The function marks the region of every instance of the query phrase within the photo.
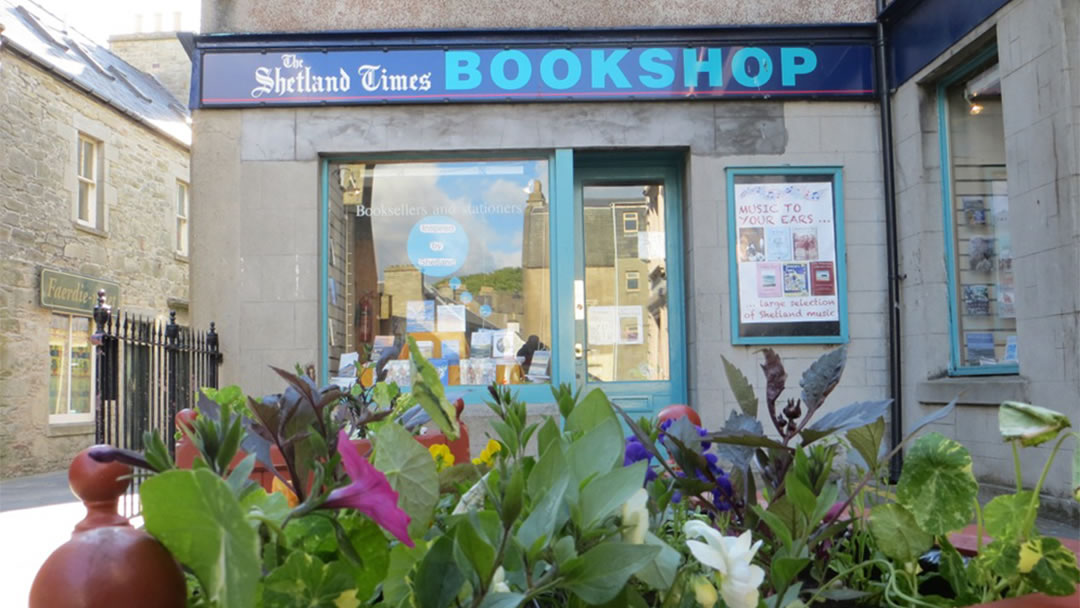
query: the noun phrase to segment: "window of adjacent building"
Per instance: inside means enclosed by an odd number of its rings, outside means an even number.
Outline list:
[[[637,271],[629,271],[625,273],[626,291],[631,292],[638,291],[639,285],[640,273]]]
[[[623,214],[622,218],[623,220],[623,230],[627,233],[634,233],[638,232],[638,225],[639,217],[637,212],[628,212]]]
[[[49,423],[85,422],[92,419],[92,405],[94,392],[94,351],[91,342],[91,325],[89,317],[59,314],[52,314],[49,337],[50,371],[49,381],[50,413]]]
[[[331,375],[348,376],[350,361],[386,361],[387,379],[407,388],[411,381],[406,344],[410,337],[435,366],[446,386],[469,385],[546,383],[550,377],[551,312],[548,183],[548,161],[540,159],[510,159],[425,162],[342,162],[331,165],[329,231],[327,325]]]
[[[189,207],[189,187],[185,182],[177,181],[176,198],[176,225],[175,229],[176,239],[176,253],[183,256],[187,256],[189,251],[188,241],[189,235],[188,223]]]
[[[1013,252],[1009,227],[1009,208],[1001,86],[996,51],[986,52],[966,69],[950,78],[939,87],[939,108],[943,139],[943,174],[950,297],[952,312],[952,369],[959,374],[1016,373],[1018,363]]]
[[[77,163],[77,194],[75,204],[75,219],[78,224],[95,229],[103,229],[102,189],[101,185],[102,177],[101,143],[81,133],[78,138]]]

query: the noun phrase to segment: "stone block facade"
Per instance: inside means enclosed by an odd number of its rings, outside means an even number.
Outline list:
[[[42,268],[118,282],[123,311],[153,317],[165,317],[171,305],[186,305],[188,298],[188,262],[175,255],[177,181],[190,183],[188,147],[141,124],[10,49],[0,46],[0,107],[4,108],[0,128],[0,477],[5,478],[66,468],[75,452],[93,443],[93,426],[90,421],[50,425],[49,398],[51,310],[41,306],[39,284]],[[77,192],[77,145],[80,132],[102,143],[105,228],[99,231],[86,230],[73,221]]]
[[[934,427],[962,441],[972,453],[975,473],[987,484],[1013,485],[1012,452],[999,440],[996,405],[1007,399],[1031,402],[1067,413],[1075,423],[1080,421],[1080,74],[1076,58],[1080,56],[1080,4],[1070,0],[1013,0],[895,91],[894,121],[898,207],[902,284],[903,370],[904,417],[910,423],[960,395],[960,408]],[[970,60],[973,53],[996,43],[1001,81],[1008,182],[1009,222],[1014,259],[1019,376],[949,377],[950,334],[945,246],[949,236],[943,228],[941,150],[936,84]],[[1046,489],[1058,506],[1076,513],[1076,503],[1071,498],[1072,442],[1066,442],[1047,478]],[[1026,485],[1033,485],[1050,453],[1048,447],[1022,451],[1022,470]]]
[[[190,95],[191,75],[191,66],[190,61],[175,32],[156,32],[158,33],[134,34],[110,37],[109,46],[111,51],[135,67],[153,76],[182,104],[186,106]]]

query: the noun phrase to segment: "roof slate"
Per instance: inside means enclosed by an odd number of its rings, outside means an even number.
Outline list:
[[[30,1],[0,0],[0,48],[11,48],[61,78],[139,122],[186,147],[191,147],[190,112],[182,101],[177,99],[154,77],[139,70],[91,39],[75,30],[44,8]]]

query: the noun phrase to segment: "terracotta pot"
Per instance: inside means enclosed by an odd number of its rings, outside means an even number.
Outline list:
[[[691,422],[697,426],[701,427],[701,421],[698,413],[687,405],[680,404],[670,405],[664,408],[658,413],[657,418],[660,423],[669,420],[674,420],[683,417],[687,417]]]
[[[118,463],[100,463],[88,457],[89,447],[76,456],[69,468],[69,480],[73,491],[86,505],[88,514],[76,527],[71,540],[52,553],[35,576],[30,593],[29,608],[139,608],[147,606],[166,608],[183,608],[186,604],[186,583],[181,568],[165,547],[144,531],[134,529],[116,510],[118,500],[129,484],[130,466]]]

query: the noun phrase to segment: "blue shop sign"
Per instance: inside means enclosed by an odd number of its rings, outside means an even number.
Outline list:
[[[275,52],[249,51],[204,51],[201,58],[201,107],[398,103],[577,101],[586,100],[842,97],[866,97],[874,93],[873,56],[870,45],[823,44],[811,46],[722,46],[670,47],[412,49]]]

